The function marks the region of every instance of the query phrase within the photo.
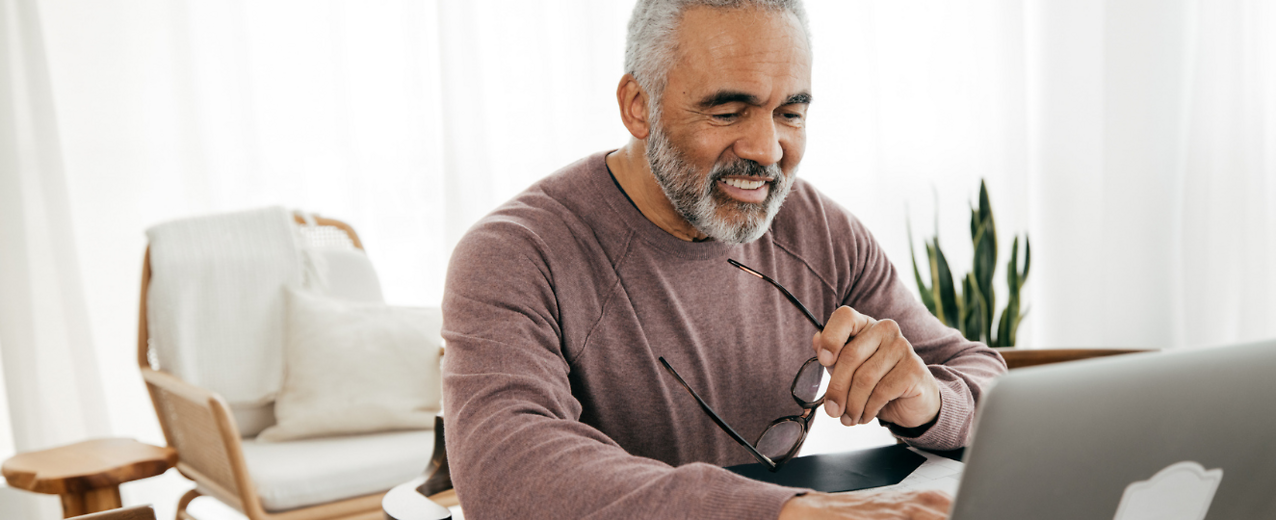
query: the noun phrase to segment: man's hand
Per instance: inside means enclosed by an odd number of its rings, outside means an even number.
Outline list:
[[[921,359],[902,335],[898,325],[892,320],[876,320],[843,305],[832,313],[823,331],[815,334],[812,345],[821,364],[830,369],[831,375],[825,398],[825,410],[832,417],[840,417],[843,425],[866,424],[875,417],[902,427],[911,428],[927,424],[938,415],[940,404],[938,384]]]
[[[951,505],[951,497],[939,491],[907,492],[873,491],[865,491],[833,494],[813,493],[794,497],[785,502],[779,520],[804,519],[823,519],[894,520],[898,519],[921,520],[943,520],[949,518],[947,513]]]

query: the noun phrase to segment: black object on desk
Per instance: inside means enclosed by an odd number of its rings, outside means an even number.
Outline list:
[[[751,463],[727,467],[730,471],[755,480],[791,487],[808,488],[828,493],[858,490],[898,484],[920,466],[927,459],[910,451],[906,445],[898,444],[878,448],[832,454],[822,454],[798,457],[791,460],[777,471],[773,473],[759,463]]]

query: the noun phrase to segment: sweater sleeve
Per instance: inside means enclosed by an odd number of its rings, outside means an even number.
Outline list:
[[[457,247],[450,262],[443,306],[446,349],[444,360],[445,418],[448,424],[447,449],[454,484],[467,518],[776,518],[785,501],[803,491],[748,480],[711,464],[696,463],[675,467],[660,461],[631,455],[601,431],[581,421],[582,404],[573,396],[569,365],[564,354],[563,317],[546,243],[515,225],[488,225],[474,228]],[[576,283],[580,280],[558,280],[562,283]]]
[[[964,447],[967,443],[979,399],[990,386],[993,379],[1007,370],[1004,359],[994,350],[981,343],[966,340],[956,329],[946,326],[931,314],[900,280],[895,269],[869,231],[853,216],[850,221],[853,239],[852,285],[844,304],[876,319],[892,319],[898,323],[904,336],[927,365],[931,373],[939,383],[941,402],[939,415],[933,425],[915,437],[910,437],[899,428],[891,427],[894,434],[911,445],[927,449],[948,450]]]

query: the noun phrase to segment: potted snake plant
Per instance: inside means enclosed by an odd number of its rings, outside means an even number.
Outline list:
[[[998,248],[995,222],[985,183],[981,179],[978,207],[971,207],[970,229],[974,255],[971,272],[959,278],[961,284],[956,283],[939,243],[938,233],[925,242],[930,284],[924,281],[913,246],[911,225],[907,223],[909,243],[914,275],[921,299],[929,311],[947,325],[957,329],[969,340],[983,342],[992,347],[1014,347],[1016,340],[1016,332],[1027,312],[1021,301],[1020,294],[1029,274],[1030,260],[1030,245],[1025,232],[1023,267],[1019,270],[1019,240],[1017,235],[1013,241],[1006,276],[1009,295],[1005,306],[995,320],[996,295],[993,289],[993,280],[998,254]]]

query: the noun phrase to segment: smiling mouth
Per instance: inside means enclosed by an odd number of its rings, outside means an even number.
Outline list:
[[[723,182],[728,185],[737,188],[747,190],[755,190],[765,185],[769,181],[763,180],[749,180],[732,178],[730,179],[724,179]]]
[[[729,198],[739,203],[760,204],[765,202],[770,192],[771,179],[763,177],[742,178],[738,177],[718,179],[719,192]]]

